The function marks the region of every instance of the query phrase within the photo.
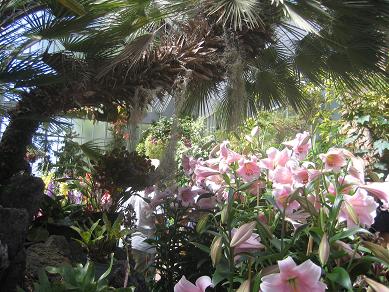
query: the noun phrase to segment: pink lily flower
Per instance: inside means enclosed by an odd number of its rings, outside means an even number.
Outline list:
[[[311,215],[303,210],[298,210],[298,211],[288,214],[285,217],[285,221],[291,223],[294,229],[295,230],[300,226],[308,222],[307,221],[307,220]]]
[[[215,208],[217,202],[216,201],[216,197],[214,196],[210,196],[212,197],[207,197],[198,199],[196,203],[197,207],[201,209],[211,209]]]
[[[322,173],[321,171],[314,169],[308,169],[309,178],[309,182],[311,182],[315,180],[320,177],[320,176]]]
[[[200,277],[196,280],[195,285],[186,279],[184,275],[182,277],[178,283],[174,286],[174,292],[205,292],[207,287],[211,286],[212,288],[213,286],[212,282],[210,278],[211,277],[205,276]]]
[[[219,157],[220,155],[219,165],[219,169],[220,173],[224,173],[228,171],[229,167],[229,165],[240,160],[242,157],[241,155],[229,149],[227,146],[229,143],[228,141],[224,141],[220,146]]]
[[[238,245],[244,242],[249,238],[250,238],[256,225],[256,222],[254,221],[252,222],[246,223],[241,226],[237,229],[234,229],[234,230],[230,245],[233,247]]]
[[[376,209],[378,206],[373,197],[367,195],[367,192],[359,188],[354,195],[344,195],[344,201],[341,208],[339,215],[339,222],[347,221],[347,227],[350,228],[359,225],[369,227],[374,223],[374,219],[376,216]]]
[[[153,208],[159,205],[165,201],[165,199],[174,195],[172,190],[168,189],[162,192],[155,188],[154,194],[155,194],[153,198],[151,199],[150,206]]]
[[[181,201],[182,205],[186,207],[193,205],[195,204],[194,198],[200,194],[205,193],[206,191],[200,188],[196,187],[184,187],[178,189],[178,194],[177,198]]]
[[[260,161],[260,165],[261,167],[269,170],[273,170],[278,166],[284,167],[289,159],[291,155],[291,151],[286,148],[285,148],[281,151],[273,147],[270,147],[266,152],[267,156],[269,157],[261,160]]]
[[[355,191],[357,183],[358,183],[354,177],[349,175],[347,175],[343,178],[344,177],[339,177],[338,181],[340,188],[341,193],[345,194],[349,194],[351,191]],[[330,194],[335,196],[336,195],[336,191],[335,187],[333,183],[329,183],[328,188],[329,195]]]
[[[326,290],[327,286],[320,281],[321,273],[321,268],[313,263],[310,259],[297,266],[291,257],[287,257],[286,259],[278,262],[280,273],[272,274],[262,277],[262,283],[260,286],[261,292],[273,292],[277,291],[281,292],[297,292],[308,291],[321,292]]]
[[[199,164],[197,164],[194,170],[195,177],[197,182],[199,183],[203,181],[207,177],[220,174],[220,172],[216,170],[206,166]]]
[[[299,168],[292,170],[292,171],[294,183],[296,187],[300,187],[306,185],[310,180],[309,173],[308,169],[304,168]]]
[[[239,258],[239,256],[238,255],[242,253],[247,253],[252,252],[263,249],[266,247],[264,245],[260,243],[260,238],[258,234],[254,233],[252,233],[252,235],[244,242],[238,245],[234,248],[234,255],[237,256],[233,259],[238,260]]]
[[[280,210],[285,210],[285,214],[290,214],[294,211],[298,209],[300,205],[297,201],[293,200],[288,202],[288,198],[293,191],[289,185],[276,185],[272,192],[276,202],[277,206]]]
[[[339,172],[341,168],[345,166],[346,164],[346,157],[344,153],[343,149],[336,149],[334,148],[329,150],[326,154],[321,154],[319,155],[320,159],[324,162],[325,170],[330,171]]]
[[[187,155],[182,155],[182,163],[183,169],[186,175],[190,176],[193,172],[196,166],[197,162],[197,160],[192,157],[186,156]]]
[[[306,156],[311,148],[311,144],[310,135],[309,133],[305,131],[305,132],[297,134],[294,140],[292,140],[282,143],[284,145],[293,149],[293,156],[300,160],[303,160]]]
[[[293,174],[290,168],[286,167],[278,167],[273,171],[272,176],[272,181],[275,183],[280,184],[284,184],[291,185],[293,182]]]
[[[237,170],[237,174],[246,182],[250,182],[254,180],[259,178],[261,170],[257,162],[257,158],[256,157],[252,157],[252,158],[253,159],[249,160],[243,158],[239,160],[239,167]]]
[[[355,178],[359,183],[363,183],[365,182],[364,173],[365,164],[363,159],[359,157],[355,157],[354,154],[351,158],[351,164],[348,169],[348,173],[349,173],[351,177]]]
[[[260,190],[265,188],[266,186],[264,182],[259,180],[258,180],[254,182],[253,182],[250,187],[247,191],[249,194],[253,195],[257,195],[260,191]]]
[[[355,157],[352,153],[346,153],[351,159],[351,164],[348,170],[349,174],[345,178],[345,182],[350,185],[350,187],[345,190],[349,190],[356,187],[356,186],[369,192],[369,194],[373,196],[379,200],[383,203],[382,209],[389,209],[389,181],[383,182],[376,182],[365,184],[365,179],[364,172],[365,164],[363,159],[359,157]],[[355,187],[351,186],[355,185]]]
[[[383,203],[382,209],[386,210],[389,209],[389,182],[375,182],[364,185],[359,185],[359,188],[363,189],[369,192],[369,194],[370,194]]]
[[[231,163],[239,161],[242,157],[241,155],[229,149],[227,146],[229,143],[228,141],[224,141],[220,146],[220,156],[221,160],[225,160],[227,164],[231,164]]]
[[[263,244],[261,244],[259,235],[252,232],[255,226],[255,222],[250,222],[252,223],[247,223],[238,228],[239,229],[233,228],[231,231],[233,237],[230,244],[234,247],[234,252],[235,258],[233,259],[237,260],[240,258],[239,255],[241,253],[247,253],[262,249],[265,247]]]
[[[319,211],[322,206],[319,196],[315,194],[309,194],[308,193],[307,198],[312,204],[317,211]]]

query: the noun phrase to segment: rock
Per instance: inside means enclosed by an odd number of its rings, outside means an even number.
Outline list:
[[[0,240],[0,279],[1,279],[3,274],[5,271],[9,266],[8,249],[7,245],[6,244],[2,244]]]
[[[26,255],[26,270],[28,277],[36,280],[38,276],[38,272],[48,266],[52,266],[57,267],[66,264],[70,264],[71,262],[69,258],[70,256],[70,250],[69,245],[65,237],[61,236],[53,235],[47,239],[45,243],[38,243],[34,244],[27,248]]]
[[[28,228],[29,216],[25,209],[5,208],[0,208],[0,240],[3,246],[7,246],[8,259],[9,263],[7,268],[1,273],[0,283],[1,291],[15,291],[17,285],[22,286],[25,269],[25,255],[24,244]]]
[[[45,244],[48,248],[52,248],[55,250],[56,250],[64,256],[66,257],[70,257],[71,255],[70,247],[69,244],[67,240],[64,236],[56,235],[52,235],[46,240]]]
[[[21,208],[26,209],[29,215],[29,219],[32,220],[33,216],[38,212],[40,205],[42,199],[44,195],[44,184],[42,179],[28,175],[18,175],[11,178],[10,179],[7,185],[3,186],[0,192],[0,204],[5,208]]]

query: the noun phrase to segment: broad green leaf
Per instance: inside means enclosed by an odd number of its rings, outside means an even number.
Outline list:
[[[114,254],[112,253],[111,255],[110,264],[107,270],[107,272],[106,270],[102,276],[101,274],[101,276],[98,280],[98,282],[100,282],[104,280],[110,273],[113,265]]]
[[[206,246],[205,245],[194,242],[189,242],[193,245],[203,251],[207,253],[208,255],[210,252],[210,247]]]
[[[350,291],[352,291],[352,284],[348,273],[344,268],[340,267],[335,267],[332,272],[327,274],[326,277],[331,281],[340,285]]]
[[[335,235],[331,237],[329,241],[331,243],[344,238],[347,238],[359,232],[362,233],[371,233],[367,230],[362,228],[356,227],[352,227],[352,228],[336,233]]]
[[[82,4],[78,1],[76,0],[58,0],[59,3],[73,12],[78,15],[81,16],[86,14],[86,11]]]
[[[204,215],[199,219],[197,223],[196,228],[197,233],[201,234],[202,233],[205,231],[207,224],[209,216],[210,215],[206,214]]]
[[[370,115],[363,115],[365,116],[358,117],[356,120],[357,123],[362,125],[366,122],[369,122],[370,120]]]
[[[380,156],[383,156],[385,150],[389,150],[389,142],[382,139],[375,141],[373,145],[374,149],[378,152]]]
[[[389,265],[389,250],[377,244],[370,242],[365,241],[361,244],[364,246],[368,248],[376,257],[380,259],[386,263],[386,265]]]

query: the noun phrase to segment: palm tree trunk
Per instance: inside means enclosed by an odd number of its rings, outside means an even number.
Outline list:
[[[22,172],[30,173],[31,169],[28,162],[25,159],[27,148],[27,146],[31,144],[33,136],[39,125],[39,121],[35,119],[31,118],[31,112],[27,111],[19,111],[17,114],[11,115],[11,119],[9,124],[3,134],[0,144],[0,184],[2,184],[8,179],[15,174]]]

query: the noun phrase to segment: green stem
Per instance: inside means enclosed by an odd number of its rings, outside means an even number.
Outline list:
[[[233,287],[234,277],[234,247],[231,247],[230,245],[229,252],[229,292],[233,292],[234,291]],[[231,230],[229,230],[229,241],[231,242],[232,237],[231,234]]]
[[[235,268],[234,263],[234,247],[231,247],[232,235],[232,231],[231,233],[232,228],[231,224],[232,222],[233,214],[233,202],[234,190],[231,190],[229,194],[228,202],[229,206],[228,207],[228,216],[227,223],[228,235],[229,245],[228,243],[229,249],[228,259],[229,263],[229,292],[233,292],[234,272]],[[231,187],[230,190],[232,189]]]

